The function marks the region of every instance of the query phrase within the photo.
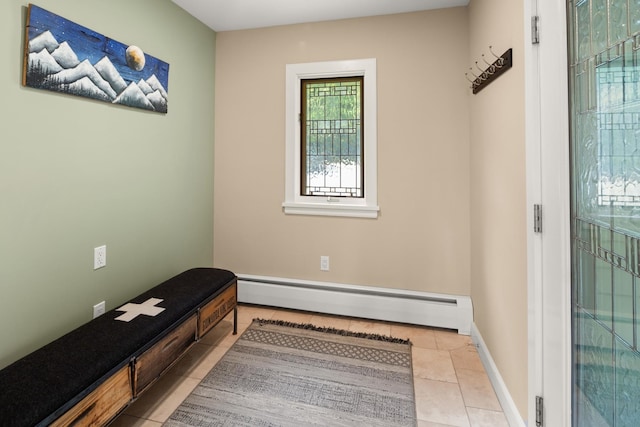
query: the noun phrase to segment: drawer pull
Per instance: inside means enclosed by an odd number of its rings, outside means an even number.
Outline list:
[[[169,341],[169,342],[165,344],[162,350],[162,352],[164,352],[166,351],[178,341],[179,337],[174,337],[174,338]]]
[[[93,411],[96,405],[96,401],[86,408],[83,412],[78,415],[74,421],[69,424],[69,427],[75,426],[75,425],[79,424],[82,420],[84,418],[92,411]]]

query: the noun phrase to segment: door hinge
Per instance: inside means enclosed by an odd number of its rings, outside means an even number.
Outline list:
[[[531,30],[532,44],[539,44],[540,42],[539,25],[539,16],[532,16],[531,19]]]
[[[538,204],[534,204],[534,232],[537,233],[541,233],[542,231],[542,205]]]
[[[543,425],[543,397],[539,396],[536,396],[536,426],[538,427],[542,427]]]

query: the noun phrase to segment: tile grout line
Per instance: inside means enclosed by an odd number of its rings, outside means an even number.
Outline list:
[[[451,354],[452,350],[448,350],[449,356],[452,362],[453,367],[456,378],[456,383],[461,397],[463,402],[467,421],[468,425],[471,426],[471,419],[469,414],[468,407],[465,397],[465,396],[460,385],[460,379],[458,375],[458,370],[453,362],[453,358]]]

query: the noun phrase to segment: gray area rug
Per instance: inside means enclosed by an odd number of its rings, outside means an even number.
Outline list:
[[[410,342],[392,338],[283,322],[257,319],[252,324],[173,414],[164,425],[170,427],[199,426],[416,426],[416,418]]]

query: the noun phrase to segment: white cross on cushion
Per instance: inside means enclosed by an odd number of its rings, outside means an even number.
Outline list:
[[[138,316],[143,314],[149,316],[154,317],[166,309],[161,307],[156,307],[155,305],[163,301],[163,299],[151,298],[141,304],[132,303],[128,303],[115,310],[118,311],[124,311],[125,313],[115,318],[117,320],[128,322],[132,320]]]

